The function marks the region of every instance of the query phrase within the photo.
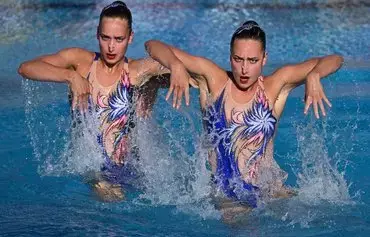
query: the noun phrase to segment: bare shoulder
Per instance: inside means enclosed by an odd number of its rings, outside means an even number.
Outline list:
[[[287,77],[288,75],[292,73],[293,69],[292,65],[285,65],[277,69],[271,74],[265,77],[265,81],[269,81],[269,83],[277,83],[277,81],[280,81]]]
[[[66,48],[60,51],[59,52],[60,55],[66,57],[73,61],[77,64],[92,64],[90,63],[94,60],[95,54],[94,52],[81,48],[75,47],[71,47],[73,48]]]
[[[137,70],[137,69],[141,64],[145,63],[145,59],[142,58],[140,59],[127,58],[129,66],[130,72],[136,70]]]
[[[290,65],[286,65],[284,66],[279,68],[275,70],[272,74],[265,77],[264,78],[264,83],[266,90],[268,90],[274,93],[278,93],[283,89],[286,84],[287,78],[294,72],[294,68]]]
[[[69,66],[75,70],[83,76],[86,77],[89,71],[93,61],[95,57],[95,53],[87,50],[85,49],[75,47],[73,48],[66,48],[58,52],[58,55],[68,62]]]
[[[150,78],[154,76],[163,74],[171,72],[168,69],[155,60],[149,57],[145,57],[147,58],[133,59],[129,58],[128,60],[129,66],[130,78],[132,83],[138,85],[140,85],[144,83]]]
[[[146,57],[144,58],[136,59],[128,58],[128,60],[129,68],[133,70],[137,70],[138,68],[145,67],[149,67],[156,66],[160,65],[160,63],[150,57]]]
[[[140,64],[145,63],[141,60],[143,59],[136,59],[128,58],[128,64],[130,76],[131,83],[135,84],[139,84],[137,82],[138,73],[140,65]]]
[[[266,94],[272,104],[276,104],[274,103],[281,98],[285,92],[289,92],[284,90],[285,80],[286,75],[289,73],[290,68],[285,66],[280,68],[279,68],[269,75],[264,77],[263,83],[264,85]]]
[[[274,109],[274,115],[278,118],[280,117],[285,106],[290,90],[288,90],[286,86],[285,79],[289,73],[291,73],[292,68],[289,66],[285,66],[278,69],[271,74],[271,75],[264,77],[264,81],[265,93]]]

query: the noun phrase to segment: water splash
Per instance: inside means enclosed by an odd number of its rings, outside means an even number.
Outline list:
[[[296,158],[302,166],[293,170],[297,177],[298,195],[292,198],[273,201],[262,210],[257,211],[258,214],[272,217],[276,220],[280,220],[287,225],[291,227],[298,226],[301,228],[308,228],[311,226],[323,226],[327,228],[334,225],[339,220],[346,215],[346,206],[355,204],[349,192],[349,186],[345,178],[346,166],[339,165],[347,158],[345,152],[343,157],[337,157],[341,149],[338,147],[333,156],[327,147],[331,146],[328,136],[337,136],[337,134],[327,133],[329,125],[326,120],[321,123],[316,123],[312,115],[309,122],[304,124],[295,124],[298,145]]]
[[[326,144],[326,139],[328,136],[325,121],[323,124],[322,128],[318,129],[312,121],[304,126],[298,126],[297,129],[298,150],[301,155],[302,169],[298,174],[299,198],[309,203],[316,203],[324,200],[333,203],[338,203],[349,202],[351,198],[350,197],[347,182],[344,177],[344,172],[339,172],[337,165],[338,163],[330,158]]]
[[[203,140],[191,126],[184,128],[184,124],[176,127],[180,134],[185,129],[189,139],[193,140],[192,145],[195,146],[195,152],[191,155],[188,150],[183,144],[187,142],[178,134],[174,134],[165,128],[174,126],[165,123],[160,126],[152,121],[140,121],[137,127],[139,128],[137,143],[140,149],[140,168],[144,175],[143,183],[145,191],[140,195],[140,199],[150,200],[153,205],[172,205],[177,207],[177,211],[188,213],[204,218],[219,218],[219,214],[212,205],[210,196],[211,192],[211,187],[209,183],[210,177],[210,172],[205,165],[208,158],[208,151],[202,147],[201,143],[193,142]],[[188,121],[192,121],[191,116],[185,113],[182,113]],[[176,121],[172,118],[166,122]],[[170,113],[166,116],[171,116]]]
[[[154,120],[138,121],[134,137],[134,142],[139,148],[140,159],[136,165],[143,174],[143,192],[136,201],[149,200],[152,206],[165,205],[176,206],[177,211],[194,214],[203,218],[219,218],[220,214],[213,206],[210,197],[212,192],[210,184],[210,172],[207,168],[208,150],[201,141],[205,140],[199,133],[197,126],[199,115],[194,116],[184,110],[179,117],[175,117],[168,108],[164,108],[164,115],[158,114],[154,117],[166,118],[160,122]],[[30,135],[36,159],[42,163],[39,168],[40,175],[79,175],[91,171],[98,171],[103,160],[100,148],[96,142],[97,126],[97,119],[90,115],[88,119],[82,118],[77,128],[70,128],[71,122],[68,103],[63,104],[54,102],[66,94],[52,85],[44,85],[24,80],[23,87],[26,98],[25,104],[27,117],[26,122],[30,130]],[[302,208],[296,212],[292,211],[283,212],[289,214],[285,219],[299,221],[299,223],[308,223],[315,210],[307,211],[306,205],[315,206],[326,202],[333,203],[347,203],[351,200],[344,174],[339,171],[338,162],[333,164],[333,160],[337,158],[337,154],[332,158],[325,143],[328,137],[326,126],[317,129],[312,121],[306,125],[297,126],[298,151],[302,165],[301,169],[297,171],[299,191],[298,197],[292,200]],[[49,91],[47,97],[41,91]],[[191,141],[191,148],[185,139]],[[305,217],[297,218],[298,214]]]
[[[98,171],[103,161],[102,153],[100,147],[97,142],[96,136],[98,127],[98,119],[92,114],[85,117],[81,116],[72,122],[69,105],[67,98],[67,92],[64,87],[59,87],[55,84],[34,82],[27,80],[23,80],[22,86],[25,97],[25,103],[26,123],[29,130],[29,135],[35,159],[40,163],[38,169],[39,175],[51,175],[55,176],[68,175],[79,175],[91,171]]]
[[[76,124],[71,130],[71,137],[69,142],[67,143],[63,153],[60,158],[58,163],[63,165],[64,168],[60,171],[65,171],[72,174],[76,173],[79,174],[83,174],[92,171],[98,172],[104,160],[102,153],[102,149],[99,145],[97,141],[97,134],[99,134],[99,125],[100,123],[95,113],[90,113],[85,116],[81,116],[77,117],[73,123]]]
[[[151,206],[164,205],[176,206],[178,211],[206,218],[218,216],[218,212],[214,208],[209,197],[211,192],[209,181],[210,173],[205,164],[208,156],[206,149],[194,142],[202,140],[198,135],[193,116],[183,111],[180,118],[173,118],[172,111],[168,107],[160,117],[168,117],[162,124],[153,120],[138,120],[137,125],[133,130],[131,135],[132,141],[138,149],[140,159],[131,162],[143,176],[140,180],[141,195],[133,202],[138,204],[144,200],[149,200]],[[67,91],[59,89],[56,84],[42,83],[25,80],[22,87],[26,98],[25,109],[27,117],[26,122],[29,129],[29,134],[35,158],[40,164],[38,169],[39,175],[56,176],[74,175],[83,176],[91,172],[99,171],[104,160],[101,149],[96,138],[99,126],[98,118],[92,114],[80,117],[76,120],[72,120],[66,96]],[[182,133],[189,135],[186,140]],[[42,91],[48,91],[47,95]],[[188,151],[194,149],[193,153]]]

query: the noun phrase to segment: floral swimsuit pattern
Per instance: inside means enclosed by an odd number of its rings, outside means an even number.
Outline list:
[[[128,61],[126,57],[124,63],[125,63],[118,81],[111,87],[106,88],[100,85],[96,80],[96,66],[100,57],[100,53],[95,53],[95,57],[88,76],[88,80],[95,85],[94,92],[89,100],[90,108],[94,107],[100,123],[99,134],[97,134],[97,140],[102,149],[102,153],[104,157],[104,162],[101,169],[103,177],[111,183],[125,183],[129,175],[131,178],[133,172],[129,165],[117,164],[115,160],[120,159],[127,156],[129,152],[128,145],[128,135],[131,129],[134,125],[134,118],[135,113],[133,101],[134,100],[135,88],[130,82],[128,70]],[[109,145],[111,151],[106,150]]]
[[[273,137],[277,120],[273,115],[272,111],[269,107],[268,100],[262,87],[258,85],[252,102],[252,106],[244,111],[238,111],[232,110],[230,122],[227,120],[225,112],[225,103],[224,99],[225,93],[225,89],[212,105],[206,109],[204,119],[209,138],[215,149],[217,157],[217,167],[215,175],[215,181],[218,187],[229,197],[244,202],[253,207],[257,206],[258,191],[258,187],[244,181],[240,172],[237,161],[238,157],[238,150],[242,150],[248,147],[254,147],[250,151],[251,155],[247,161],[246,165],[248,172],[247,177],[252,178],[255,176],[259,161],[264,155],[268,143]],[[238,120],[234,119],[235,116],[243,118]],[[262,80],[262,77],[258,80]]]
[[[102,123],[106,123],[110,124],[107,129],[104,130],[100,136],[100,142],[103,146],[105,136],[114,129],[116,130],[114,133],[114,151],[119,151],[123,153],[127,152],[125,149],[125,142],[123,138],[128,134],[129,130],[129,126],[126,125],[131,113],[133,89],[130,84],[128,73],[123,70],[115,91],[108,95],[102,95],[98,92],[97,99],[96,110],[99,116]]]

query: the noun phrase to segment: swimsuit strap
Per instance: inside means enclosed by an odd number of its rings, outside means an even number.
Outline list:
[[[127,75],[128,74],[129,76],[129,69],[128,58],[126,57],[125,56],[123,60],[124,62],[124,69]]]
[[[261,92],[266,99],[268,103],[270,108],[274,108],[273,107],[272,103],[271,105],[268,97],[266,94],[264,83],[264,78],[261,74],[261,76],[259,76],[258,80],[258,84],[260,92]],[[258,89],[256,92],[257,94]]]
[[[127,57],[124,57],[124,63],[122,73],[126,75],[123,75],[121,78],[121,80],[125,80],[123,81],[128,80],[124,83],[128,83],[128,86],[131,86],[131,82],[129,72],[129,68],[128,61]]]
[[[212,104],[218,104],[223,102],[224,94],[225,96],[225,91],[227,87],[227,86],[231,80],[229,79],[228,79],[223,86],[221,90],[221,91]]]
[[[89,70],[87,77],[87,80],[91,79],[90,78],[90,76],[93,70],[95,71],[94,68],[96,68],[96,64],[100,57],[100,53],[96,52],[94,52],[95,56],[94,54],[94,58]]]
[[[264,78],[261,74],[258,78],[258,85],[262,88],[260,89],[265,90],[264,83],[263,84],[264,80]]]
[[[98,60],[100,57],[100,53],[96,52],[95,53],[94,61],[98,61]]]

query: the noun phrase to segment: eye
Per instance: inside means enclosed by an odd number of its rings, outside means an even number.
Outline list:
[[[258,59],[251,59],[250,62],[252,64],[254,64],[258,62]]]
[[[104,35],[101,35],[101,39],[104,41],[110,40],[109,39],[109,37]]]
[[[235,57],[234,56],[234,61],[237,62],[241,62],[242,60],[242,59]]]
[[[119,42],[123,42],[124,40],[124,38],[123,37],[120,37],[116,38],[116,41]]]

